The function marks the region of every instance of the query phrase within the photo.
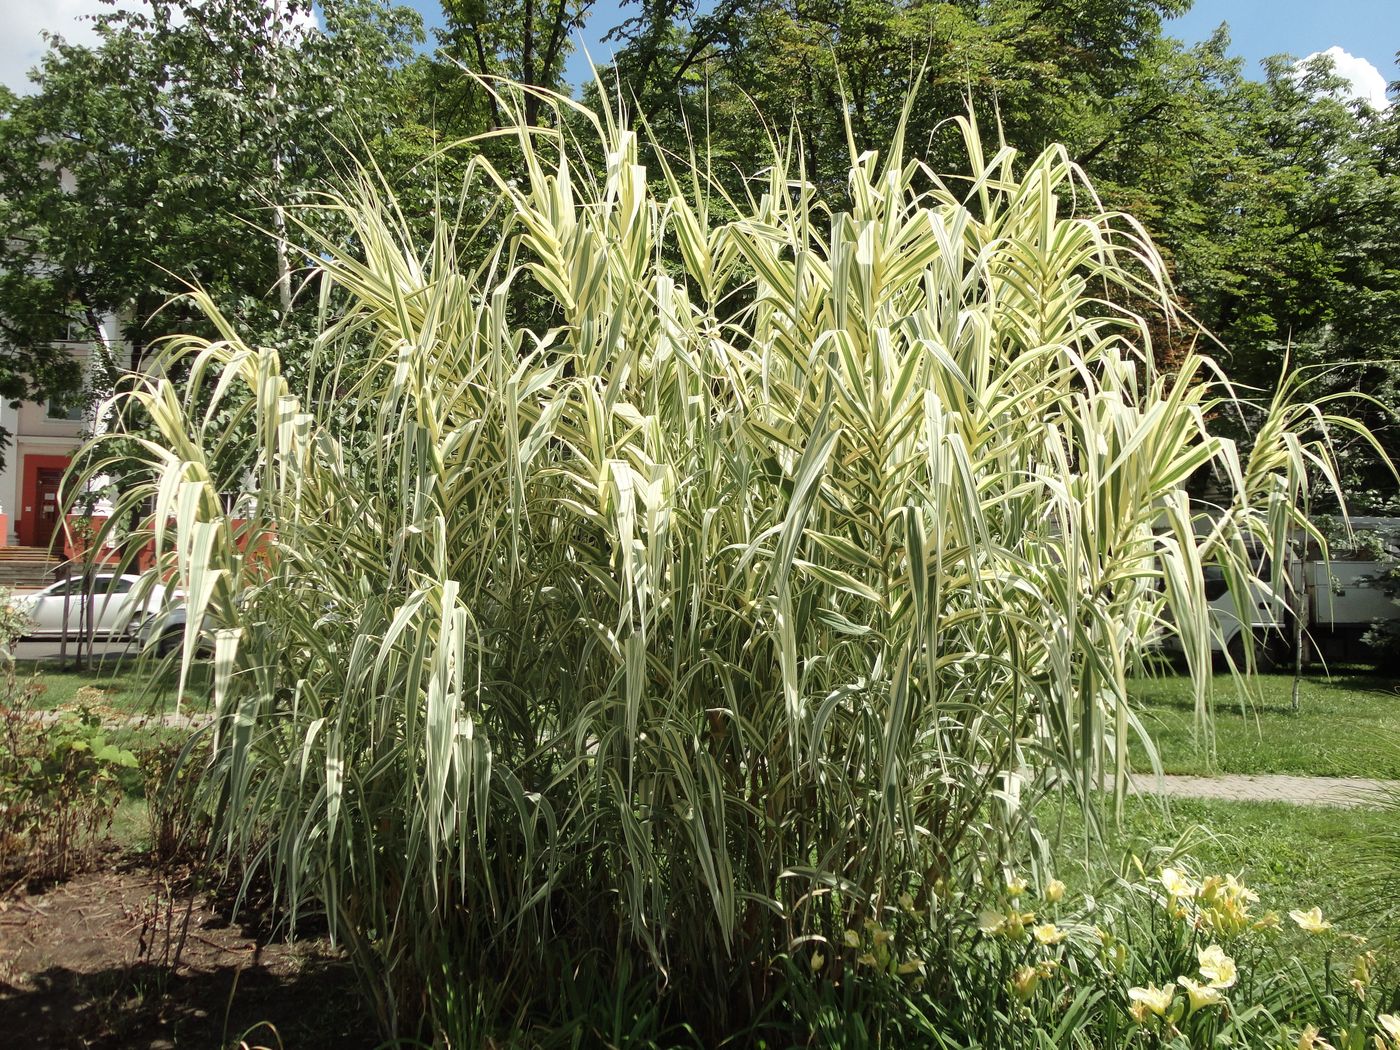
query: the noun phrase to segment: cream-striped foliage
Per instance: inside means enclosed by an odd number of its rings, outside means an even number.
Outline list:
[[[1247,463],[1210,428],[1229,395],[1206,358],[1155,369],[1145,323],[1111,301],[1168,309],[1161,258],[1135,223],[1104,212],[1061,149],[1020,164],[1008,147],[983,157],[976,127],[965,121],[971,180],[939,179],[902,147],[851,156],[848,198],[823,201],[780,149],[718,222],[708,181],[692,162],[643,168],[637,134],[614,116],[586,114],[607,164],[595,172],[555,132],[515,130],[526,176],[515,183],[477,161],[466,191],[499,236],[474,268],[461,263],[463,231],[442,220],[432,244],[416,245],[388,195],[367,184],[330,202],[354,233],[345,244],[321,243],[325,314],[318,380],[293,390],[273,352],[250,346],[204,302],[223,337],[172,345],[190,379],[136,381],[125,396],[149,411],[161,438],[145,446],[150,484],[128,488],[114,522],[139,505],[190,597],[217,625],[215,753],[205,783],[229,851],[263,851],[288,905],[318,898],[371,982],[386,1028],[400,1031],[430,1003],[443,1028],[454,988],[485,976],[505,1011],[547,992],[560,960],[613,959],[630,945],[686,991],[699,1017],[722,1029],[763,997],[768,962],[804,937],[830,937],[905,890],[924,905],[936,877],[969,878],[1024,841],[1028,803],[1056,781],[1077,791],[1120,776],[1132,722],[1123,683],[1170,614],[1191,656],[1204,718],[1208,667],[1200,562],[1212,557],[1244,573],[1243,535],[1275,536],[1293,518],[1305,461],[1328,450],[1289,429],[1287,411]],[[1184,486],[1210,464],[1231,494],[1224,514],[1204,529]],[[234,524],[218,498],[247,468],[254,497]],[[517,327],[519,300],[547,299],[554,327]]]

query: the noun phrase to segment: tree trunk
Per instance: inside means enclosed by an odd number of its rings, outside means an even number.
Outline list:
[[[275,142],[271,159],[273,206],[278,297],[282,318],[286,319],[291,307],[291,272],[288,247],[286,214],[282,194],[283,161],[280,155],[280,144]],[[274,0],[272,10],[272,45],[274,49],[279,48],[283,9],[282,0]],[[275,76],[271,81],[268,96],[274,112],[278,95],[278,85]]]
[[[1291,709],[1294,714],[1300,713],[1300,692],[1301,680],[1304,663],[1304,626],[1309,616],[1309,600],[1305,576],[1303,584],[1298,590],[1298,607],[1293,616],[1294,673],[1291,689]]]

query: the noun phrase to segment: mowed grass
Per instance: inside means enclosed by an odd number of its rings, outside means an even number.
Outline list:
[[[1377,842],[1400,837],[1400,815],[1394,811],[1176,799],[1168,807],[1152,798],[1129,798],[1121,825],[1107,824],[1104,842],[1085,853],[1076,818],[1066,827],[1060,867],[1074,869],[1088,861],[1091,870],[1073,881],[1087,886],[1101,881],[1124,856],[1146,858],[1185,834],[1202,870],[1239,873],[1263,896],[1262,908],[1319,907],[1363,933],[1375,904],[1361,874]],[[1327,776],[1368,776],[1400,780],[1400,679],[1350,671],[1331,675],[1311,674],[1303,680],[1300,714],[1290,713],[1291,675],[1260,676],[1244,708],[1229,675],[1216,678],[1215,760],[1195,738],[1193,704],[1188,680],[1171,676],[1136,681],[1131,691],[1145,725],[1153,733],[1167,773],[1280,773]],[[85,671],[57,671],[48,661],[40,668],[18,662],[20,678],[39,671],[46,688],[39,706],[72,709],[85,702],[101,713],[134,716],[173,711],[177,676],[135,661],[108,658]],[[145,803],[134,775],[113,830],[115,837],[139,848],[146,836]],[[139,753],[152,744],[183,739],[183,732],[138,726],[113,730],[112,740]],[[207,710],[207,668],[197,667],[180,709],[193,714]],[[1146,768],[1140,747],[1134,753],[1135,766]]]
[[[1136,680],[1129,690],[1140,717],[1154,741],[1166,773],[1209,775],[1276,773],[1308,776],[1400,778],[1400,679],[1347,669],[1328,675],[1315,670],[1302,678],[1299,713],[1291,712],[1292,675],[1259,675],[1242,696],[1228,674],[1214,679],[1214,740],[1197,732],[1192,691],[1187,678],[1169,675]],[[1134,739],[1131,750],[1135,770],[1150,770],[1144,748]]]
[[[1106,814],[1102,840],[1086,847],[1078,815],[1067,818],[1055,869],[1075,891],[1103,892],[1116,873],[1136,874],[1136,863],[1152,878],[1166,862],[1186,866],[1198,875],[1234,873],[1261,896],[1254,913],[1279,912],[1285,938],[1301,943],[1307,936],[1288,920],[1289,909],[1318,907],[1338,928],[1394,945],[1396,937],[1394,883],[1375,877],[1389,858],[1400,856],[1399,813],[1394,807],[1380,809],[1312,807],[1278,803],[1259,803],[1176,799],[1165,807],[1159,798],[1131,798],[1126,801],[1121,825]],[[1179,843],[1182,852],[1173,855],[1171,848]]]
[[[44,688],[35,706],[48,710],[87,708],[104,717],[113,716],[135,717],[166,714],[175,711],[179,677],[176,669],[155,664],[143,664],[131,656],[120,657],[110,656],[95,659],[86,669],[58,669],[53,661],[16,660],[15,675],[21,681],[37,676]],[[199,663],[192,672],[178,706],[182,713],[202,713],[208,709],[208,667]]]

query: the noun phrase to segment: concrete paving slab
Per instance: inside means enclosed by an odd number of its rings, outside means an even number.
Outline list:
[[[1203,776],[1168,775],[1160,779],[1150,774],[1132,774],[1132,788],[1136,793],[1172,797],[1258,802],[1283,802],[1300,805],[1346,807],[1378,804],[1387,794],[1400,792],[1400,782],[1354,778],[1307,777],[1278,774]]]

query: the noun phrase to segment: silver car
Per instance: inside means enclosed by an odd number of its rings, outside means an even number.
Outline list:
[[[62,580],[36,592],[12,597],[10,605],[29,619],[29,627],[23,637],[28,640],[57,639],[66,635],[73,637],[90,628],[95,639],[118,640],[132,637],[144,621],[162,605],[165,587],[134,574],[98,573],[86,582],[81,574]]]

